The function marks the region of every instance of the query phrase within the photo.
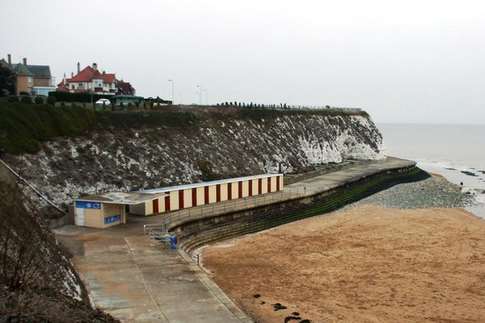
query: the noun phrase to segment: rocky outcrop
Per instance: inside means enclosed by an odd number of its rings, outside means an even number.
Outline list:
[[[365,112],[354,113],[332,113],[324,111],[313,111],[266,113],[221,113],[211,109],[194,111],[196,123],[172,126],[166,124],[145,126],[141,124],[119,127],[115,124],[109,127],[100,128],[80,137],[61,138],[43,143],[40,151],[35,154],[7,155],[6,160],[24,177],[40,188],[55,202],[61,204],[70,202],[81,194],[113,190],[126,191],[234,176],[238,176],[279,171],[298,172],[324,163],[338,163],[347,159],[377,159],[381,157],[379,148],[382,141],[381,134]]]

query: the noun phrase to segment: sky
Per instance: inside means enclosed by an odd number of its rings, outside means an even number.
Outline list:
[[[438,123],[485,124],[485,1],[391,0],[292,1],[280,0],[207,0],[203,1],[175,0],[89,0],[77,1],[55,0],[0,0],[0,58],[5,58],[9,52],[16,63],[26,56],[30,64],[47,64],[58,81],[75,70],[78,61],[83,67],[96,62],[101,70],[116,73],[118,78],[131,82],[139,95],[171,98],[169,79],[173,80],[176,103],[199,103],[198,85],[203,89],[202,102],[215,103],[229,101],[320,106],[359,107],[368,111],[377,123]]]

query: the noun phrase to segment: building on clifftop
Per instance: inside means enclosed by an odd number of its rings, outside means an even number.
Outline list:
[[[55,88],[49,65],[31,65],[27,64],[27,58],[23,58],[22,63],[14,64],[12,62],[11,55],[9,53],[6,60],[0,60],[1,65],[8,68],[15,74],[15,94],[18,95],[24,94],[29,95],[43,95],[47,96],[49,92],[55,91]]]
[[[80,67],[80,62],[77,65],[77,75],[71,74],[71,78],[64,77],[62,81],[58,84],[57,91],[76,93],[93,93],[109,95],[115,95],[119,94],[128,95],[135,95],[135,90],[130,83],[121,80],[117,80],[115,73],[107,73],[104,71],[99,71],[97,63],[93,63],[92,66],[88,66],[81,70]]]

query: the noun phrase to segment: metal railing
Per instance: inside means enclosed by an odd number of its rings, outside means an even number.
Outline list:
[[[263,194],[249,197],[249,196],[241,198],[219,202],[177,210],[160,214],[163,219],[161,223],[153,224],[148,224],[144,226],[144,233],[148,235],[159,235],[162,233],[167,233],[173,228],[186,222],[215,216],[235,212],[243,211],[284,201],[300,198],[311,195],[315,192],[307,189],[304,185],[300,187],[288,187],[281,191],[277,192]]]

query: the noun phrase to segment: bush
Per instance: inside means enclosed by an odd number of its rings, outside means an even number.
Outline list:
[[[34,99],[35,104],[44,104],[44,98],[40,96],[36,96]]]
[[[51,105],[55,105],[55,104],[57,101],[56,97],[52,96],[48,96],[47,101],[47,103]]]
[[[32,102],[32,98],[29,96],[21,96],[20,101],[22,103],[27,104],[31,104]]]
[[[86,103],[95,102],[103,98],[109,99],[113,96],[96,94],[86,93],[79,93],[61,92],[55,91],[57,92],[51,92],[49,93],[49,97],[54,97],[57,101],[70,102],[81,102]]]
[[[9,96],[8,98],[8,102],[19,102],[19,100],[17,96]]]
[[[3,103],[0,112],[0,147],[4,152],[15,154],[26,153],[35,153],[39,150],[41,142],[49,140],[59,136],[64,136],[71,137],[81,135],[96,126],[96,117],[93,111],[88,109],[75,107],[59,108],[44,104],[37,105],[18,103]]]

